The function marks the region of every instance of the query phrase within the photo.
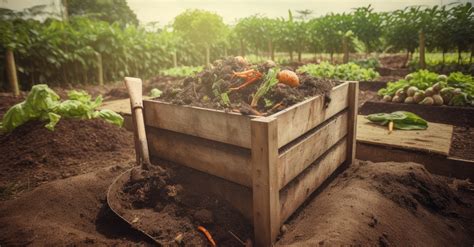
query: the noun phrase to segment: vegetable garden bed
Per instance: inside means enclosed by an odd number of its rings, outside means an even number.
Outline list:
[[[223,111],[189,106],[180,106],[153,100],[144,100],[145,121],[151,155],[187,166],[214,176],[213,186],[208,188],[223,196],[247,218],[253,221],[257,246],[269,246],[276,240],[280,227],[307,198],[314,191],[342,164],[351,164],[354,160],[358,86],[358,82],[346,82],[333,88],[330,94],[331,102],[326,108],[323,94],[313,97],[269,116],[246,116],[236,113],[227,113]]]

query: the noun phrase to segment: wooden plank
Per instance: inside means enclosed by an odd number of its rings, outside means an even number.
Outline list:
[[[347,96],[349,85],[348,83],[344,83],[334,88],[330,95],[331,102],[326,109],[324,106],[324,96],[320,95],[304,101],[297,104],[273,115],[271,116],[277,118],[278,124],[278,147],[281,147],[307,132],[344,109],[348,106],[348,98]]]
[[[345,138],[340,142],[319,160],[305,170],[295,179],[286,186],[280,193],[280,224],[283,224],[308,197],[345,161],[347,148],[347,139]]]
[[[432,123],[428,123],[428,129],[424,130],[416,130],[410,131],[396,130],[389,134],[388,133],[387,127],[373,124],[363,116],[359,114],[358,118],[357,139],[358,142],[381,145],[406,149],[418,150],[423,152],[443,154],[447,156],[449,152],[453,130],[453,126],[444,124]]]
[[[251,164],[251,157],[250,150],[201,138],[165,130],[154,128],[147,126],[147,133],[149,144],[149,149],[152,156],[175,162],[189,167],[248,187],[252,187]]]
[[[124,114],[131,114],[130,99],[128,98],[124,99],[120,99],[114,100],[104,101],[102,105],[98,107],[99,111],[101,109],[107,109],[112,110],[123,115]],[[146,100],[152,98],[148,96],[143,96],[143,99]]]
[[[348,112],[344,112],[336,117],[313,133],[309,135],[292,147],[281,154],[280,155],[278,167],[279,181],[279,188],[282,188],[299,174],[341,139],[346,136],[348,123]]]
[[[278,148],[277,144],[278,140],[277,121],[273,118],[259,118],[251,120],[252,165],[253,197],[253,205],[254,233],[256,246],[272,246],[273,241],[275,241],[279,231],[279,198],[278,175],[277,165],[278,159]]]
[[[348,165],[353,164],[355,160],[356,144],[357,121],[358,107],[358,103],[359,85],[357,81],[350,81],[349,84],[348,94],[349,102],[349,116],[347,128],[348,128],[348,134],[347,138],[348,142],[347,149],[347,156],[346,160]]]
[[[250,148],[250,118],[241,114],[231,113],[215,110],[188,106],[174,105],[152,100],[144,100],[145,124],[154,127],[191,135],[238,146],[246,148]]]

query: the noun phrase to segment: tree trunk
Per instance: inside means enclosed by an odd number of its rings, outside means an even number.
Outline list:
[[[349,61],[349,53],[348,42],[347,37],[344,37],[343,40],[343,53],[344,51],[343,59],[343,63],[348,63]]]
[[[406,57],[404,62],[403,67],[406,68],[410,58],[410,53],[408,49],[407,50]]]
[[[426,69],[425,51],[425,35],[423,30],[421,30],[419,34],[419,64],[421,69]]]
[[[334,54],[332,51],[330,54],[330,61],[332,65],[334,62]]]
[[[206,66],[210,64],[210,46],[208,45],[206,45],[206,54],[205,58],[206,60],[206,64],[205,64]]]
[[[228,56],[228,52],[227,47],[224,46],[224,57],[227,57]]]
[[[102,86],[104,85],[103,74],[103,70],[102,57],[100,53],[96,53],[97,59],[97,69],[96,74],[98,82],[99,85]]]
[[[274,53],[273,44],[271,38],[268,42],[268,46],[270,57],[271,60],[275,60]]]
[[[471,51],[470,55],[469,64],[472,64],[472,62],[474,54],[473,55],[474,51],[474,44],[472,45],[471,46]]]
[[[7,76],[9,81],[10,89],[14,96],[19,96],[20,92],[19,93],[19,88],[17,76],[16,66],[13,51],[9,48],[6,53],[6,58]]]
[[[300,51],[298,51],[298,62],[301,62],[302,60],[302,52]]]
[[[444,67],[445,64],[445,54],[446,52],[443,48],[442,55],[442,63]]]
[[[243,39],[240,39],[240,56],[244,57],[245,56],[245,52]]]
[[[290,61],[293,61],[293,51],[291,51],[293,50],[289,51],[290,59]]]
[[[67,17],[69,17],[68,12],[68,5],[67,0],[62,0],[61,3],[62,1],[63,16],[62,16],[64,21],[68,21],[69,18]]]
[[[175,51],[172,53],[173,67],[177,67],[178,66],[177,59],[177,51]]]
[[[462,59],[461,50],[458,46],[458,64],[462,64]]]

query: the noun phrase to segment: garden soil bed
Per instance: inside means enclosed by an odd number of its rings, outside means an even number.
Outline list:
[[[108,209],[105,202],[106,191],[116,176],[134,164],[134,156],[132,134],[101,121],[63,120],[57,126],[56,132],[49,132],[38,122],[33,122],[16,130],[11,134],[0,136],[0,151],[2,155],[0,163],[0,181],[3,187],[3,199],[0,203],[0,245],[98,245],[141,246],[150,244],[145,237],[117,219]],[[286,226],[278,244],[293,244],[298,245],[318,243],[329,245],[349,244],[372,245],[448,245],[453,244],[470,246],[474,240],[473,211],[474,195],[472,191],[464,191],[466,182],[431,176],[422,166],[411,163],[383,163],[357,162],[354,166],[327,183]],[[226,230],[231,230],[244,240],[252,234],[251,227],[224,202],[203,192],[187,194],[186,173],[186,168],[161,161],[156,162],[166,168],[169,174],[166,179],[167,191],[185,191],[166,200],[166,205],[150,204],[132,206],[132,210],[151,210],[167,219],[162,226],[167,223],[172,228],[160,233],[170,238],[179,230],[195,236],[184,240],[184,244],[207,243],[205,238],[193,229],[202,223],[221,244],[236,245]],[[133,204],[137,199],[132,197],[125,200]],[[184,190],[179,189],[181,183]]]

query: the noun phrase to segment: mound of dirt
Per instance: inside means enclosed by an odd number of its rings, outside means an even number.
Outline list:
[[[46,246],[82,246],[86,245],[101,246],[136,246],[145,244],[143,236],[118,219],[109,211],[104,203],[107,188],[115,177],[128,166],[122,164],[100,169],[94,172],[52,182],[43,185],[32,191],[23,194],[20,198],[0,203],[0,244],[7,246],[23,246],[27,245]]]
[[[278,244],[283,245],[293,244],[298,246],[333,245],[390,246],[390,245],[407,246],[471,246],[474,240],[474,228],[472,204],[474,200],[474,193],[465,193],[451,189],[446,178],[433,176],[421,165],[413,163],[396,163],[392,162],[378,163],[364,162],[360,161],[347,171],[340,175],[308,203],[306,207],[294,215],[286,227],[288,230],[281,237]]]
[[[0,189],[3,198],[24,190],[31,189],[44,182],[86,173],[98,168],[112,165],[117,163],[128,162],[134,158],[133,143],[133,135],[125,130],[98,119],[86,120],[62,119],[56,126],[54,131],[50,131],[43,127],[45,123],[37,121],[27,123],[17,128],[11,133],[0,135]]]

